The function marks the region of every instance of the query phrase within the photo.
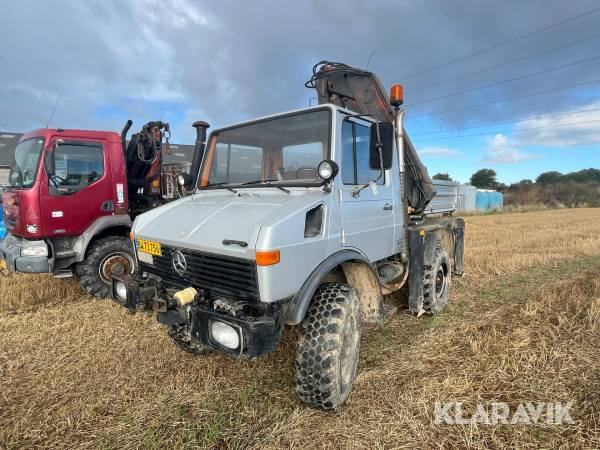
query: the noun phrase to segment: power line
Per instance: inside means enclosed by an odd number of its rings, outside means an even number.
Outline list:
[[[419,133],[411,133],[410,135],[411,137],[435,134],[455,132],[479,128],[483,128],[488,126],[510,124],[536,120],[547,118],[560,117],[564,117],[590,112],[600,111],[600,108],[591,108],[583,110],[573,111],[568,113],[554,114],[541,115],[523,119],[507,121],[495,122],[490,122],[482,124],[467,127],[451,129],[436,131],[431,131]]]
[[[482,86],[455,92],[441,96],[427,99],[412,103],[409,104],[411,106],[434,101],[457,95],[471,92],[499,85],[526,78],[569,67],[600,59],[600,56],[593,57],[555,67],[528,74],[527,74],[501,81],[487,84]]]
[[[478,107],[487,105],[497,103],[519,99],[558,91],[570,89],[582,86],[600,83],[600,79],[598,79],[589,81],[546,90],[525,94],[484,102],[477,104],[469,105],[433,112],[412,117],[411,119],[415,119],[435,115]]]
[[[544,126],[527,128],[523,129],[515,130],[503,130],[492,132],[469,134],[471,135],[466,135],[447,137],[421,139],[417,139],[422,142],[428,141],[432,141],[452,139],[457,139],[471,137],[490,135],[507,132],[514,133],[536,130],[569,126],[585,124],[594,123],[600,122],[600,118],[596,120],[584,121],[561,124]]]
[[[600,7],[599,7],[571,17],[533,31],[524,34],[477,51],[454,59],[444,63],[434,66],[430,68],[401,77],[402,81],[421,74],[429,72],[466,59],[489,51],[515,42],[539,33],[556,27],[594,13],[600,10]]]
[[[62,91],[57,98],[56,102],[55,102],[52,110],[48,119],[46,123],[45,128],[49,128],[48,127],[56,111],[58,105],[61,99],[63,94],[62,95]]]
[[[371,61],[371,59],[374,55],[375,54],[375,50],[373,50],[369,56],[367,60],[366,67],[365,71],[366,70],[368,70],[370,61]]]
[[[549,53],[576,45],[588,41],[595,39],[600,38],[600,33],[592,36],[571,42],[571,43],[566,44],[522,57],[502,63],[491,66],[486,68],[471,72],[451,78],[432,83],[428,85],[406,90],[405,93],[410,93],[420,91],[425,89],[454,81],[495,69],[509,65]]]

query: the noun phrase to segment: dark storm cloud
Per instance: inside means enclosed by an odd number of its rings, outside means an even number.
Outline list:
[[[484,2],[476,0],[444,1],[308,1],[211,2],[138,0],[126,2],[13,1],[2,6],[0,62],[0,128],[21,131],[44,124],[59,92],[64,94],[54,122],[68,127],[120,128],[123,117],[130,115],[146,120],[159,116],[166,107],[186,125],[179,132],[190,141],[188,122],[202,117],[217,125],[307,105],[312,94],[302,86],[315,62],[321,59],[336,60],[363,67],[372,51],[376,50],[369,67],[379,74],[386,85],[403,80],[407,91],[599,33],[600,12],[484,54],[406,80],[402,77],[597,7],[597,0],[567,2],[559,0]],[[412,107],[410,103],[599,55],[596,40],[513,65],[406,95],[409,118],[437,111],[600,78],[600,65],[598,61]],[[413,127],[420,123],[425,127],[454,127],[475,122],[512,119],[572,109],[584,101],[566,89],[555,93],[408,121]]]

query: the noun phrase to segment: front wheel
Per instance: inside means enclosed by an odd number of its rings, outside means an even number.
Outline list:
[[[361,335],[361,321],[360,300],[355,289],[343,283],[327,283],[320,286],[313,298],[301,327],[295,363],[296,390],[301,400],[314,407],[329,410],[336,410],[346,401],[356,375]]]
[[[135,262],[132,243],[126,238],[121,236],[113,236],[100,239],[92,243],[88,248],[85,259],[75,267],[75,273],[79,280],[80,285],[89,293],[98,297],[109,297],[112,283],[112,276],[132,274],[135,269]]]

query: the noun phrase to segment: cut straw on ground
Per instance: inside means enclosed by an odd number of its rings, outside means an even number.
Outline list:
[[[0,445],[9,448],[280,448],[285,447],[308,448],[515,448],[600,447],[600,340],[600,208],[467,217],[466,276],[454,283],[451,302],[442,315],[434,317],[393,316],[381,329],[367,328],[363,336],[358,378],[348,402],[340,413],[325,413],[300,405],[294,393],[292,364],[295,339],[294,330],[287,330],[282,343],[274,353],[255,361],[236,360],[219,354],[198,357],[179,352],[150,314],[130,315],[109,301],[86,297],[73,281],[56,280],[46,276],[13,276],[0,279]],[[434,401],[463,401],[467,409],[479,402],[574,401],[572,426],[434,425]]]

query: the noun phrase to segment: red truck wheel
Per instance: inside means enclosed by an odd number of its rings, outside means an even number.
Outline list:
[[[135,260],[131,243],[127,238],[118,236],[104,238],[92,243],[88,248],[85,259],[75,267],[75,271],[81,286],[90,294],[100,297],[109,297],[113,276],[133,273],[135,266]]]

